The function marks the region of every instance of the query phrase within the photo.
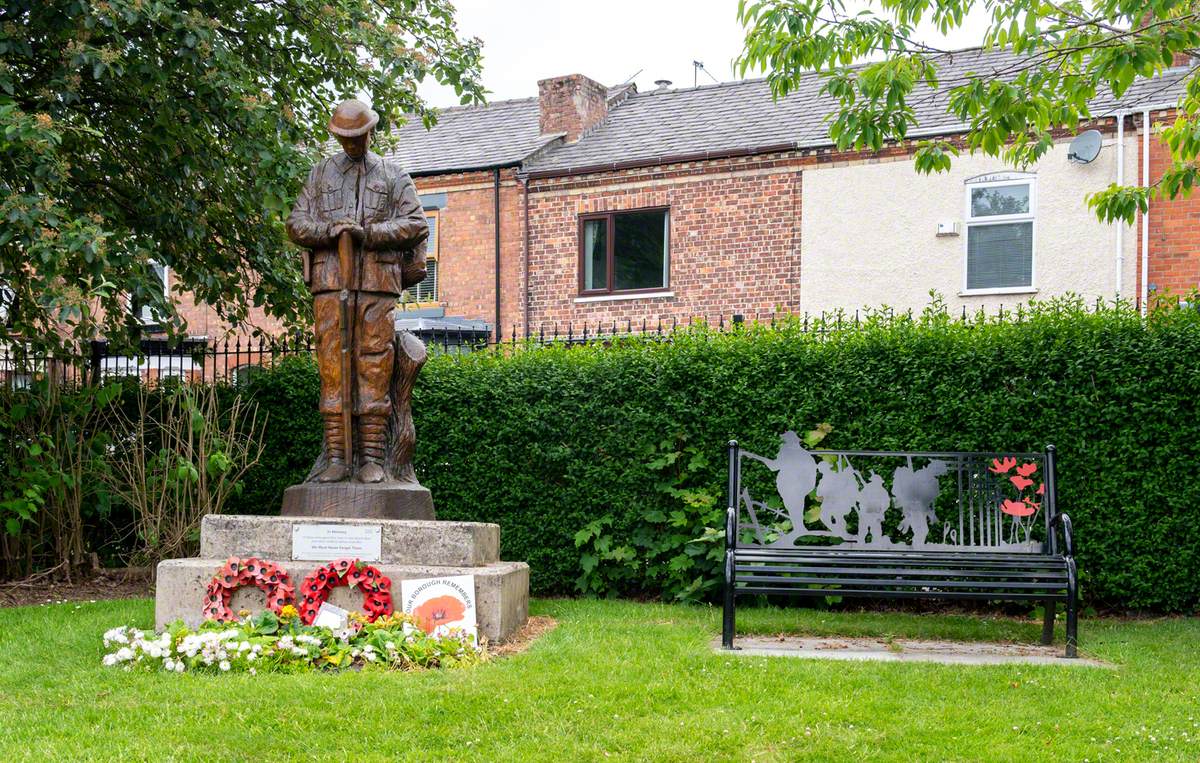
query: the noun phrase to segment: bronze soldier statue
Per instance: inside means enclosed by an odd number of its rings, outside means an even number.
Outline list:
[[[319,409],[324,419],[325,450],[310,479],[320,482],[339,482],[353,477],[364,483],[377,483],[391,478],[384,465],[389,446],[389,420],[394,420],[393,379],[398,348],[392,313],[402,290],[425,279],[425,242],[430,232],[411,177],[368,149],[379,115],[359,100],[346,100],[336,107],[328,126],[344,151],[319,162],[312,170],[286,225],[290,240],[308,250],[307,280],[314,297],[315,331],[321,389]]]

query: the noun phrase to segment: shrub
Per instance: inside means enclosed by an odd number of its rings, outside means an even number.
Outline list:
[[[256,419],[252,406],[227,385],[208,386],[165,383],[146,389],[131,377],[91,387],[37,380],[24,389],[0,388],[0,577],[18,577],[38,571],[69,579],[83,567],[100,561],[149,562],[186,551],[195,545],[200,515],[219,510],[245,484],[237,479],[256,456],[263,418]]]
[[[107,514],[111,503],[107,494],[98,487],[95,477],[106,469],[105,448],[109,440],[100,422],[121,392],[119,385],[66,390],[43,379],[19,389],[0,387],[0,575],[17,576],[29,573],[40,563],[60,572],[68,581],[86,565],[85,535],[88,525],[101,521]]]
[[[1060,506],[1075,519],[1084,594],[1092,604],[1177,611],[1195,609],[1200,599],[1200,484],[1194,474],[1200,453],[1200,315],[1192,311],[1159,311],[1148,322],[1126,307],[1089,312],[1062,302],[1003,320],[956,321],[938,310],[913,319],[869,318],[860,325],[807,327],[794,321],[721,333],[702,328],[675,334],[669,342],[621,341],[611,345],[434,358],[423,373],[415,398],[418,472],[433,492],[439,518],[500,522],[505,556],[531,562],[533,588],[540,593],[590,592],[678,596],[711,591],[719,570],[700,538],[724,500],[724,443],[734,437],[756,452],[773,452],[779,432],[829,421],[835,429],[825,446],[849,449],[1039,450],[1050,442],[1058,447]],[[664,457],[687,461],[683,470],[664,480]],[[686,496],[663,488],[670,485],[692,491]]]
[[[1200,481],[1194,477],[1200,454],[1200,314],[1190,310],[1161,310],[1147,320],[1125,307],[1090,311],[1064,301],[1000,320],[956,321],[937,309],[911,319],[874,317],[806,326],[796,320],[719,332],[700,327],[675,333],[668,341],[620,340],[605,346],[555,347],[434,356],[421,374],[414,396],[418,475],[433,492],[438,518],[500,523],[504,557],[529,561],[534,591],[540,594],[648,595],[687,598],[713,595],[720,579],[713,533],[725,500],[725,442],[734,437],[755,452],[773,452],[780,432],[828,421],[834,428],[824,446],[847,449],[956,450],[1039,450],[1050,442],[1058,447],[1059,504],[1075,521],[1084,596],[1094,605],[1190,612],[1200,603]],[[289,361],[254,378],[249,389],[269,421],[264,459],[246,478],[246,491],[232,510],[278,511],[282,489],[303,479],[320,445],[315,365],[305,359]]]
[[[304,479],[316,458],[322,444],[322,422],[318,412],[319,386],[315,361],[312,356],[289,356],[267,370],[250,375],[242,393],[255,402],[268,421],[262,440],[263,451],[256,465],[250,469],[242,483],[242,491],[229,499],[227,513],[256,514],[275,514],[280,510],[283,489]]]
[[[106,469],[99,473],[110,492],[131,510],[136,541],[134,560],[152,565],[163,559],[184,556],[198,546],[200,521],[204,515],[222,513],[231,497],[241,492],[244,484],[239,480],[261,455],[263,422],[258,417],[256,405],[237,395],[223,395],[224,387],[193,384],[169,384],[152,388],[134,384],[128,390],[132,405],[112,412],[105,423],[113,444]]]

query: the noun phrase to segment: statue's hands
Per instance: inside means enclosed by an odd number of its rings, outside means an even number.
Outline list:
[[[347,218],[343,218],[333,223],[330,227],[330,237],[335,240],[339,237],[342,232],[349,231],[356,242],[361,242],[363,235],[363,231],[362,226]]]
[[[363,226],[356,223],[352,223],[345,228],[350,232],[353,239],[357,244],[361,244],[365,237],[365,230]]]

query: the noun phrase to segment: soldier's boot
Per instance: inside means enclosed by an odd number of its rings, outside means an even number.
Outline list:
[[[345,480],[349,475],[350,471],[349,466],[345,461],[344,453],[345,433],[340,414],[324,414],[324,430],[326,450],[329,456],[329,465],[315,477],[317,482],[335,482]]]
[[[382,415],[362,415],[359,420],[359,427],[360,443],[363,465],[359,470],[357,476],[358,481],[365,483],[377,483],[383,480],[385,476],[383,465],[386,447],[386,429],[387,417]]]

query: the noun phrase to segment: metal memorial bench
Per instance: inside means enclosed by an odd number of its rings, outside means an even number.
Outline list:
[[[1066,604],[1066,657],[1077,656],[1077,578],[1070,518],[1056,508],[1053,445],[1041,453],[910,452],[806,450],[795,432],[785,432],[777,455],[769,458],[745,451],[730,441],[726,533],[723,647],[734,649],[736,596],[773,595],[824,597],[921,598],[1036,601],[1045,604],[1042,644],[1052,643],[1057,602]]]

